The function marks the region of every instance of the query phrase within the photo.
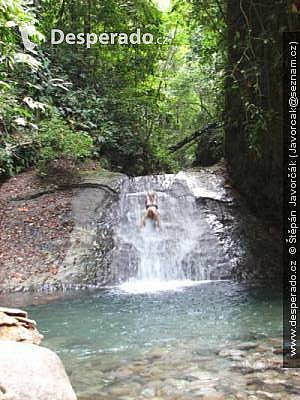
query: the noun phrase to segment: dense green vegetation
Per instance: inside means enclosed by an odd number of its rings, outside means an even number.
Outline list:
[[[176,2],[168,12],[161,12],[155,3],[145,0],[112,2],[108,1],[99,2],[74,0],[44,0],[37,2],[35,6],[24,0],[2,0],[0,8],[1,61],[0,66],[0,95],[1,99],[0,118],[0,173],[8,176],[36,163],[45,166],[53,159],[73,156],[75,160],[90,157],[97,158],[104,167],[124,171],[130,174],[142,174],[151,172],[170,171],[192,164],[195,157],[195,145],[187,146],[172,154],[169,150],[170,146],[213,120],[221,120],[223,98],[222,91],[222,79],[224,48],[219,46],[224,27],[224,20],[215,31],[219,9],[209,4],[199,16],[190,3]],[[130,34],[139,28],[144,32],[149,32],[155,37],[169,37],[168,44],[112,45],[95,44],[89,49],[79,44],[69,45],[64,42],[59,45],[51,45],[50,40],[52,28],[61,29],[64,33],[113,32],[122,32]],[[35,28],[31,40],[38,44],[33,53],[23,48],[20,32],[22,27],[33,20]],[[203,24],[209,12],[212,23]],[[202,18],[201,25],[196,21]]]
[[[281,35],[282,31],[299,29],[299,12],[293,1],[271,1],[198,0],[182,1],[174,0],[168,10],[160,11],[159,0],[122,0],[118,1],[44,0],[30,2],[26,0],[1,0],[0,5],[0,175],[8,176],[35,164],[45,173],[50,160],[70,159],[76,161],[89,157],[99,160],[103,167],[132,174],[175,171],[198,163],[207,165],[225,155],[236,183],[248,195],[261,193],[252,200],[258,204],[274,198],[278,210],[280,206],[281,168],[281,94]],[[140,29],[144,33],[149,32],[155,37],[168,37],[167,44],[95,44],[88,48],[83,45],[62,43],[56,46],[50,43],[51,31],[59,28],[66,34],[113,32],[131,34]],[[37,44],[36,51],[26,51],[23,47],[20,32],[23,26],[34,22],[31,39]],[[195,138],[181,147],[175,145],[190,136]],[[201,129],[214,122],[218,125],[202,134]],[[200,139],[192,135],[201,131]]]

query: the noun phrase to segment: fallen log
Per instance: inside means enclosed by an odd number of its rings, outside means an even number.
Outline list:
[[[185,138],[174,145],[170,146],[168,150],[172,153],[178,150],[187,144],[191,142],[197,138],[201,135],[209,131],[218,127],[219,127],[219,124],[216,122],[215,122],[208,124],[206,127],[200,130],[195,131],[193,134]]]

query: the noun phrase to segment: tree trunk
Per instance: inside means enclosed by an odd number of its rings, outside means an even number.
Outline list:
[[[228,55],[225,88],[225,155],[235,182],[257,208],[264,211],[267,216],[280,220],[281,212],[282,162],[282,90],[281,85],[282,75],[281,70],[282,36],[279,32],[283,30],[288,30],[288,14],[286,8],[286,1],[262,0],[258,3],[251,0],[227,0],[226,14],[228,27]],[[256,114],[252,115],[250,110],[257,110]]]

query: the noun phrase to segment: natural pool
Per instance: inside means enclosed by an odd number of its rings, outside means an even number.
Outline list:
[[[266,385],[265,380],[277,383],[277,388],[270,389],[278,394],[273,399],[296,399],[294,392],[290,396],[282,380],[300,379],[297,374],[293,379],[289,372],[281,369],[281,338],[282,316],[281,294],[273,290],[262,289],[228,281],[210,281],[171,290],[141,293],[127,293],[120,287],[94,291],[75,292],[48,302],[46,296],[31,298],[34,304],[26,307],[31,317],[37,320],[39,329],[45,336],[43,345],[55,350],[62,359],[79,399],[115,399],[126,400],[139,398],[168,399],[200,399],[204,396],[222,396],[227,399],[245,399],[252,395],[252,399],[265,399],[258,393],[265,391],[261,385]],[[280,377],[282,388],[277,381]],[[249,377],[255,381],[249,383]]]

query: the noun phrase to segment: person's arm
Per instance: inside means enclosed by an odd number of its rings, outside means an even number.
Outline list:
[[[160,229],[161,228],[160,221],[160,215],[161,214],[157,213],[156,221],[156,225],[157,229]]]
[[[145,197],[145,204],[146,206],[151,203],[151,200],[148,192]]]
[[[142,229],[145,225],[146,217],[146,213],[145,213],[142,218],[140,224],[140,229]]]
[[[152,200],[152,204],[158,207],[158,197],[156,193],[154,193],[153,196]]]

